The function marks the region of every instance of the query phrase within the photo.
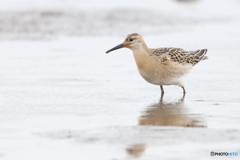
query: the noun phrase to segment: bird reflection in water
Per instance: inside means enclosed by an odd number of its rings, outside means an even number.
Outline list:
[[[185,106],[184,101],[185,95],[183,95],[183,97],[177,101],[169,102],[163,102],[163,94],[160,99],[159,103],[149,105],[146,110],[140,118],[139,121],[139,125],[144,125],[165,126],[172,126],[193,127],[205,127],[204,122],[203,115],[199,114],[191,114],[189,113],[189,109]]]
[[[126,150],[128,154],[134,157],[140,157],[143,153],[145,150],[145,144],[135,144],[130,146],[126,149]]]
[[[189,109],[188,109],[184,103],[185,94],[180,100],[168,102],[167,101],[163,102],[163,95],[162,93],[159,103],[152,104],[148,106],[147,107],[146,111],[144,111],[142,116],[140,117],[139,121],[139,125],[148,126],[169,126],[190,127],[202,127],[202,128],[206,127],[204,120],[204,115],[200,114],[191,114]],[[144,152],[146,149],[146,144],[134,144],[126,148],[126,152],[131,156],[136,157],[136,158],[142,156]]]

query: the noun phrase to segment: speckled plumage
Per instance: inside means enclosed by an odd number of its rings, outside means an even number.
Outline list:
[[[117,49],[126,47],[132,50],[140,75],[148,82],[156,85],[160,85],[160,88],[163,94],[164,92],[162,85],[176,85],[181,86],[185,95],[184,80],[187,74],[191,71],[192,67],[198,63],[202,60],[209,59],[205,56],[208,49],[204,49],[193,51],[187,51],[180,48],[160,48],[154,49],[148,48],[141,35],[136,33],[134,33],[127,36],[124,42],[113,48],[105,52],[108,53]]]
[[[207,49],[198,50],[194,51],[187,51],[180,48],[176,48],[170,47],[172,48],[164,48],[150,49],[150,56],[153,56],[162,57],[162,62],[171,61],[183,64],[192,64],[193,66],[199,62],[203,59],[207,59],[207,57],[205,57],[205,55],[207,51]]]

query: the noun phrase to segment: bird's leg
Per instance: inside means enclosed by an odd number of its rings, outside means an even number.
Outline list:
[[[161,96],[160,100],[161,104],[163,99],[164,94],[164,90],[162,85],[160,85],[161,92]]]
[[[183,91],[184,96],[186,92],[184,86],[182,86],[180,87],[184,90]]]
[[[163,102],[164,93],[162,93],[160,99],[159,104],[162,104]]]
[[[164,90],[162,85],[160,85],[161,93],[162,94],[164,94]]]
[[[162,85],[160,85],[161,93],[161,95],[159,103],[162,103],[163,102],[164,90]]]
[[[184,102],[185,97],[185,93],[184,93],[181,99],[181,102]]]

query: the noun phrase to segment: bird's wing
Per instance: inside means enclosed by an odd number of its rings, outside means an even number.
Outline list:
[[[151,49],[151,53],[150,56],[156,56],[160,58],[162,62],[171,61],[183,64],[190,64],[194,65],[198,63],[200,61],[207,58],[208,57],[204,57],[207,51],[207,49],[198,50],[194,51],[187,51],[180,48],[159,48],[155,49]]]

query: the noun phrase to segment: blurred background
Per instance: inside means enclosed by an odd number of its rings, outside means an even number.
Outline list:
[[[231,0],[227,1],[221,0],[165,0],[161,1],[157,0],[144,1],[132,0],[131,1],[125,0],[118,1],[104,0],[100,2],[95,0],[43,0],[39,1],[25,0],[7,0],[9,1],[0,0],[0,39],[29,39],[56,38],[62,36],[125,36],[130,33],[135,32],[145,35],[152,34],[164,34],[171,32],[190,31],[199,26],[202,26],[203,33],[209,27],[214,27],[220,32],[224,32],[225,29],[233,30],[239,28],[239,12],[240,2],[237,0]],[[231,24],[235,24],[228,28],[222,28],[221,25],[226,23]]]

